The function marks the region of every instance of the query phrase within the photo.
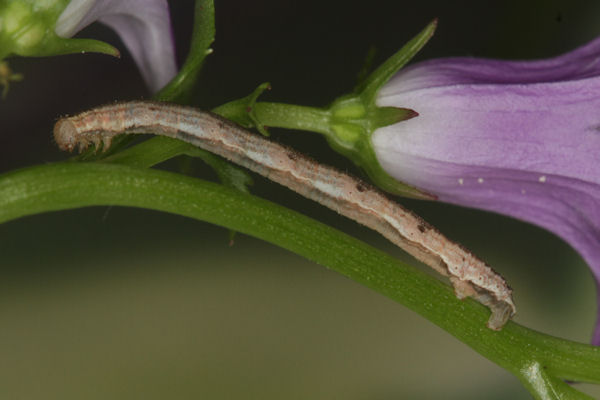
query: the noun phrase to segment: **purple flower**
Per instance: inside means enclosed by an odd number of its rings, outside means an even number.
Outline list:
[[[97,21],[104,23],[116,31],[132,55],[139,68],[146,83],[154,93],[161,88],[175,75],[177,70],[175,62],[174,49],[168,5],[165,0],[72,0],[58,18],[55,29],[56,34],[62,37],[70,37],[91,23]]]
[[[395,178],[437,196],[440,201],[497,212],[544,227],[562,238],[581,254],[591,268],[596,280],[600,283],[600,38],[569,53],[550,59],[535,61],[505,61],[468,58],[437,59],[419,63],[402,70],[381,89],[377,101],[377,105],[404,107],[415,110],[420,116],[374,131],[372,142],[378,160],[385,171]],[[593,344],[600,344],[600,322],[594,335]]]

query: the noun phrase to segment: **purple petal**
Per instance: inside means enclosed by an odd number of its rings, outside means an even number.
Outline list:
[[[147,85],[155,92],[164,86],[177,72],[175,61],[173,40],[167,0],[72,0],[58,19],[55,30],[57,34],[63,37],[69,37],[95,21],[101,22],[109,26],[117,32],[130,52],[137,64]]]
[[[412,65],[400,71],[383,89],[379,96],[386,97],[390,90],[396,93],[431,87],[443,86],[457,84],[518,84],[552,82],[581,79],[600,75],[600,37],[570,52],[553,58],[533,61],[510,61],[464,57],[460,57],[433,59]],[[396,84],[393,80],[401,80],[402,84]]]
[[[455,58],[435,60],[417,64],[401,72],[383,88],[378,99],[378,105],[404,107],[417,111],[420,116],[376,131],[371,138],[377,157],[384,169],[395,178],[436,195],[441,201],[498,212],[541,226],[557,234],[577,250],[590,266],[595,277],[600,283],[600,64],[600,40],[596,40],[566,55],[547,60],[524,62]],[[600,325],[594,337],[594,344],[600,344]]]

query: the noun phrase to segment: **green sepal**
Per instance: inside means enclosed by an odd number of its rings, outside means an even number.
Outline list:
[[[389,58],[373,72],[361,83],[355,88],[354,93],[360,95],[366,104],[373,104],[378,92],[384,84],[388,82],[390,78],[412,59],[423,47],[433,35],[437,26],[437,19],[433,19],[423,30],[407,43],[397,52]]]
[[[393,107],[377,107],[371,110],[370,120],[372,124],[372,128],[376,129],[382,127],[390,125],[410,119],[419,116],[417,112],[411,109],[398,107]]]
[[[224,104],[213,109],[212,112],[231,120],[246,128],[255,128],[263,135],[268,137],[269,135],[266,127],[259,119],[256,114],[255,105],[258,98],[265,91],[271,89],[270,83],[266,82],[259,85],[250,95]]]
[[[72,54],[90,53],[89,52],[105,54],[115,57],[120,57],[120,53],[118,49],[111,45],[105,42],[93,39],[73,38],[63,38],[56,35],[52,34],[42,40],[39,46],[15,51],[14,54],[22,56],[34,56],[39,57]]]

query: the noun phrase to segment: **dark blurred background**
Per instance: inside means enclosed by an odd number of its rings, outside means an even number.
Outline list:
[[[18,399],[195,399],[199,398],[324,399],[526,399],[531,398],[515,378],[419,316],[400,305],[345,278],[286,251],[242,234],[230,248],[227,229],[154,211],[112,207],[97,207],[22,218],[0,226],[0,397]],[[454,55],[506,58],[535,58],[553,56],[584,43],[600,34],[600,2],[575,0],[503,1],[297,1],[265,0],[216,2],[217,38],[204,70],[194,104],[206,109],[248,94],[261,82],[270,81],[274,89],[262,99],[322,106],[352,88],[370,47],[376,48],[376,65],[394,52],[435,17],[439,18],[439,30],[417,59]],[[519,311],[515,321],[547,333],[582,342],[589,341],[596,311],[594,283],[586,265],[567,244],[538,228],[500,216],[439,204],[400,200],[451,237],[467,246],[495,267],[513,286]],[[51,129],[58,116],[116,100],[150,98],[134,65],[114,32],[95,24],[78,35],[106,40],[124,51],[121,60],[93,54],[11,60],[11,67],[27,79],[12,86],[7,99],[0,104],[0,171],[65,159],[52,142]],[[347,232],[416,265],[413,260],[375,234],[256,176],[254,193],[289,206]],[[290,144],[324,162],[358,173],[352,165],[330,151],[318,135],[273,130],[274,139]],[[179,61],[185,58],[192,21],[192,0],[171,1]],[[198,175],[213,180],[212,172],[197,160],[193,168]],[[596,387],[586,386],[587,392],[600,396]],[[177,160],[165,167],[178,168]]]

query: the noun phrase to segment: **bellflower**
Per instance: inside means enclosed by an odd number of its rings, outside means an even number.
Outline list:
[[[152,91],[157,91],[165,85],[176,73],[173,38],[172,36],[168,5],[166,0],[71,0],[56,22],[55,33],[62,37],[70,37],[94,21],[98,21],[112,28],[117,32],[128,49],[139,68],[145,81]]]
[[[536,224],[553,232],[577,250],[589,265],[598,284],[600,280],[600,38],[573,51],[554,58],[535,61],[505,61],[471,58],[450,58],[429,60],[403,69],[379,90],[377,101],[378,106],[406,107],[417,112],[418,116],[402,122],[376,129],[371,138],[373,149],[382,168],[394,178],[436,196],[441,201],[497,212]],[[594,335],[593,344],[600,344],[600,322]]]

